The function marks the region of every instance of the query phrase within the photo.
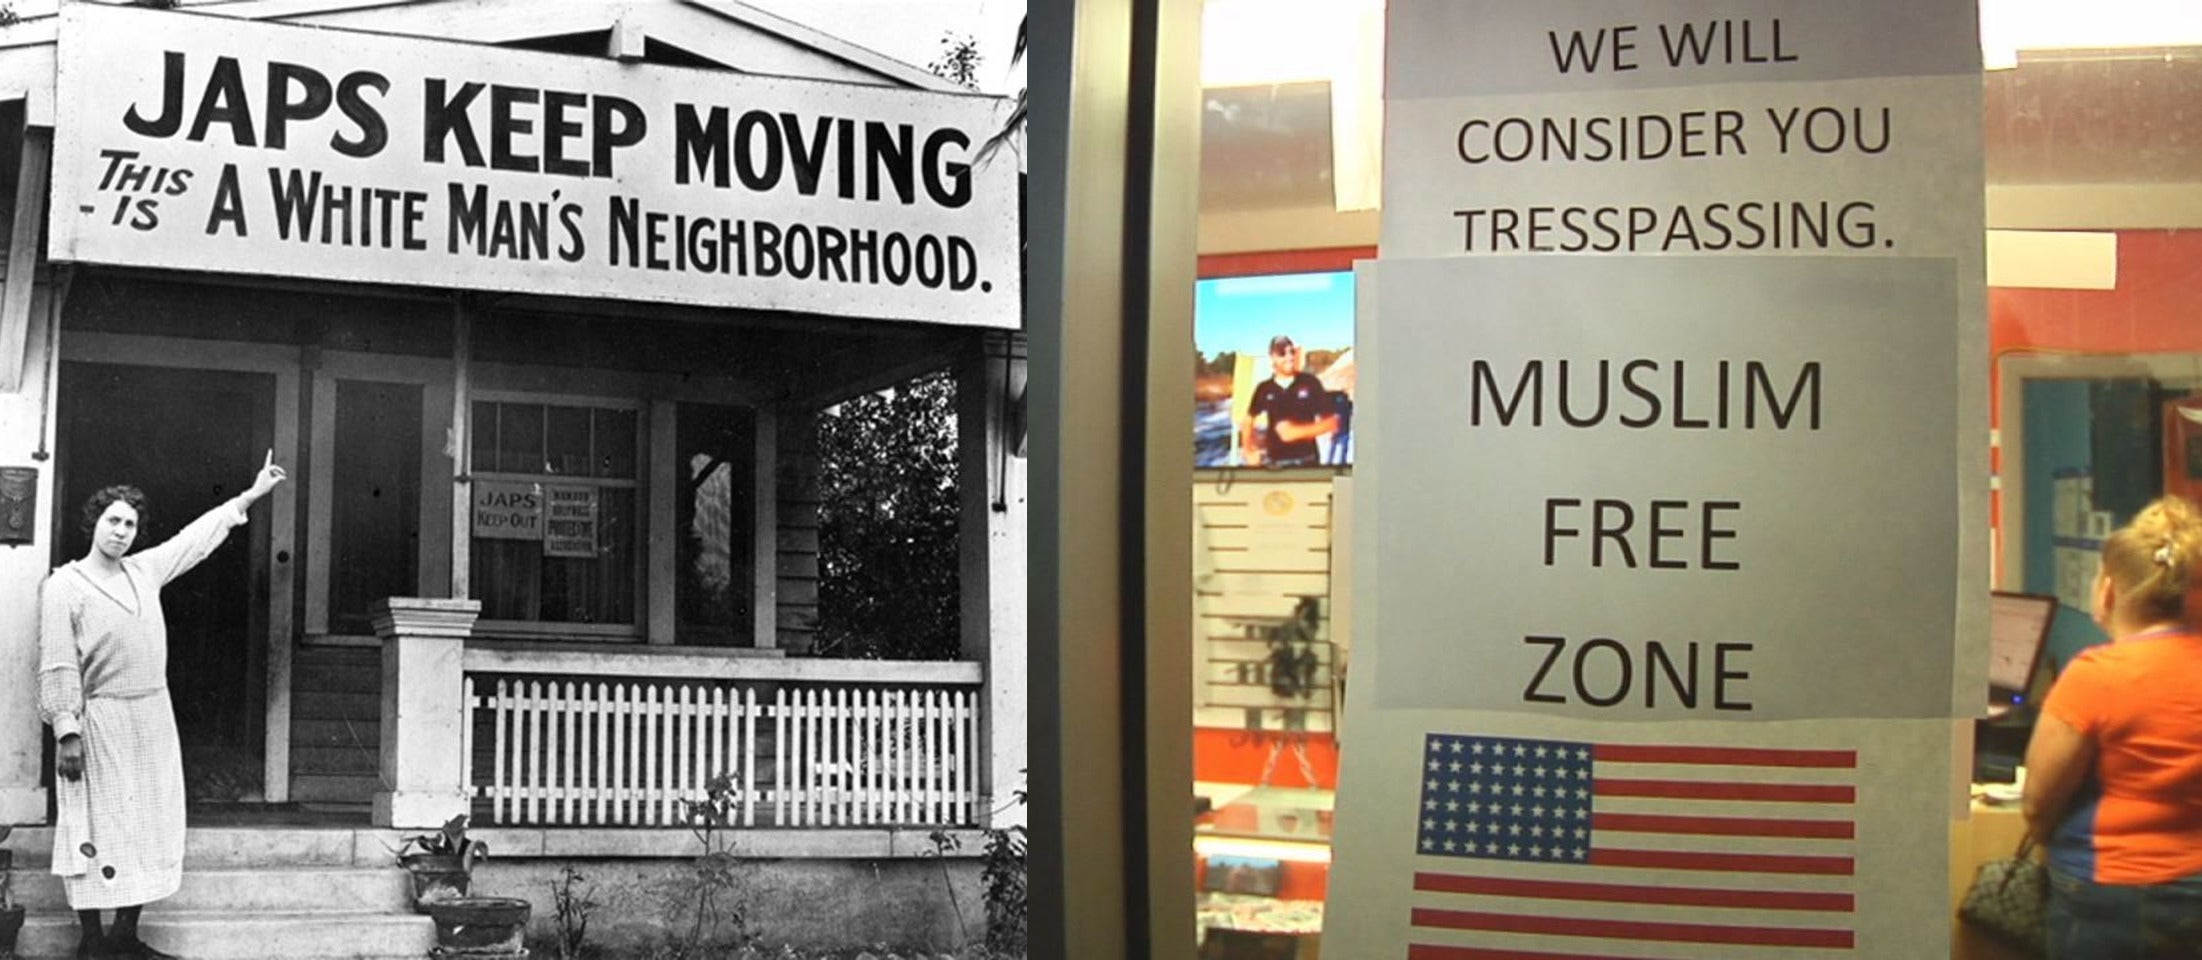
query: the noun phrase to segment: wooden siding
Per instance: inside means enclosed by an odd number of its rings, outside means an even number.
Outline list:
[[[379,773],[381,660],[379,648],[308,647],[298,649],[294,660],[290,757],[293,800],[365,802],[381,787]]]
[[[816,413],[784,411],[780,415],[778,488],[779,494],[777,544],[778,579],[778,646],[790,652],[806,652],[813,647],[818,614],[819,564],[819,510],[821,498]]]

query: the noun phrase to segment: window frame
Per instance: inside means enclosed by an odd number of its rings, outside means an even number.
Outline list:
[[[306,553],[305,613],[301,641],[309,646],[378,647],[378,636],[333,633],[330,626],[331,539],[334,528],[333,507],[336,397],[338,381],[360,381],[422,388],[419,472],[419,538],[416,557],[416,596],[437,597],[449,595],[452,552],[452,477],[441,439],[448,435],[453,398],[452,363],[447,359],[323,350],[317,363],[309,363],[315,427],[311,434],[308,516],[309,548]],[[320,428],[326,411],[327,429]]]
[[[687,487],[686,466],[680,441],[680,407],[684,405],[720,407],[747,418],[751,444],[738,464],[730,463],[732,483],[746,484],[749,513],[742,521],[750,532],[749,550],[744,562],[750,576],[745,586],[751,612],[748,621],[730,624],[735,644],[714,649],[768,650],[777,648],[778,515],[776,502],[770,507],[774,526],[769,551],[759,543],[760,501],[769,492],[776,500],[779,492],[771,474],[777,471],[777,439],[762,436],[768,427],[777,433],[778,420],[770,408],[753,403],[717,398],[684,397],[664,402],[657,407],[666,426],[656,453],[666,459],[663,487],[668,562],[664,617],[666,636],[651,642],[679,644],[684,625],[678,608],[681,583],[679,544],[684,534],[679,518],[682,507],[680,499]],[[773,601],[768,618],[759,613],[767,596]],[[772,579],[771,591],[760,591],[760,577]],[[773,626],[767,633],[763,625],[768,622]]]
[[[295,399],[300,395],[301,372],[296,347],[227,340],[207,340],[71,329],[59,338],[57,360],[181,369],[230,371],[269,375],[274,378],[273,441],[277,453],[293,457],[312,425]],[[266,596],[253,601],[264,606],[265,632],[244,642],[265,643],[266,692],[263,749],[263,781],[268,799],[278,803],[289,798],[293,659],[294,614],[299,584],[295,565],[282,559],[306,546],[298,538],[299,494],[291,485],[280,485],[268,495],[265,533],[244,535],[251,549],[268,554]]]
[[[2193,353],[2130,353],[2089,355],[2041,354],[2013,354],[1996,358],[1999,425],[1991,431],[1991,448],[2000,465],[1991,487],[2001,495],[2000,526],[1993,553],[1990,581],[1997,589],[2016,590],[2024,586],[2028,523],[2025,509],[2029,493],[2026,472],[2025,386],[2030,383],[2123,378],[2148,379],[2162,383],[2202,385],[2201,355]]]
[[[629,548],[634,561],[629,575],[634,620],[625,624],[590,624],[532,620],[478,619],[474,627],[475,636],[516,639],[580,639],[626,643],[645,642],[650,631],[653,586],[649,571],[655,563],[654,544],[662,538],[653,536],[657,519],[654,501],[657,496],[649,468],[655,445],[652,438],[653,404],[641,396],[617,397],[591,392],[564,393],[484,388],[471,390],[466,399],[468,448],[463,451],[469,483],[477,481],[544,483],[561,486],[587,486],[633,490],[635,516],[633,522],[639,541]],[[472,439],[477,426],[472,420],[475,403],[524,404],[628,411],[636,414],[634,476],[628,479],[587,476],[514,473],[501,471],[475,471],[472,466]],[[471,523],[462,525],[454,509],[451,536],[472,538]],[[478,597],[480,588],[469,590]]]
[[[480,621],[474,636],[489,639],[672,646],[679,639],[673,578],[649,573],[674,568],[674,544],[656,532],[673,530],[677,405],[686,402],[734,406],[750,411],[759,426],[758,448],[747,477],[755,490],[775,495],[752,522],[778,527],[776,491],[776,417],[772,392],[756,381],[730,376],[592,370],[490,361],[470,362],[468,401],[506,399],[568,405],[605,404],[638,411],[637,522],[644,541],[636,546],[638,593],[637,624],[606,629],[598,625],[555,625],[529,621]],[[470,443],[454,457],[446,445],[452,436],[457,387],[453,362],[449,358],[308,348],[299,368],[312,393],[311,424],[325,411],[332,412],[329,429],[299,429],[310,446],[302,546],[305,579],[296,641],[311,646],[378,648],[380,637],[331,634],[328,625],[328,544],[332,526],[334,437],[333,414],[337,379],[421,385],[423,396],[418,596],[450,597],[461,531],[472,529],[456,503],[457,480],[466,474],[472,454]],[[769,564],[750,587],[756,607],[776,626],[777,568]],[[777,647],[777,633],[752,627],[749,649],[769,653]]]

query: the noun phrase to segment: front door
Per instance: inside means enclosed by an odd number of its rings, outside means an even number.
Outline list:
[[[73,362],[62,364],[59,389],[58,456],[57,563],[85,556],[90,542],[80,523],[81,504],[105,485],[129,484],[146,492],[151,516],[141,529],[137,550],[165,541],[196,517],[247,487],[273,445],[275,381],[271,375]],[[169,641],[168,674],[184,755],[187,795],[195,802],[258,799],[262,794],[265,711],[264,649],[268,571],[265,510],[207,559],[162,592]]]

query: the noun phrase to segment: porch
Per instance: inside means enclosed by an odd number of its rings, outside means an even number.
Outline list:
[[[0,664],[14,664],[23,696],[0,705],[0,724],[35,743],[40,731],[29,695],[38,580],[83,547],[63,505],[102,483],[129,477],[184,512],[272,447],[296,475],[173,602],[169,619],[188,778],[204,750],[228,749],[235,799],[356,803],[397,786],[384,752],[396,703],[371,605],[384,596],[474,596],[485,608],[466,628],[480,676],[509,678],[507,719],[551,720],[552,682],[630,699],[594,709],[611,718],[679,706],[678,696],[713,694],[683,677],[716,683],[733,724],[749,723],[751,749],[724,753],[725,767],[670,786],[651,770],[649,790],[690,789],[748,757],[746,784],[809,764],[819,784],[794,779],[755,799],[758,826],[836,816],[820,791],[867,791],[890,805],[901,781],[844,782],[870,728],[837,726],[837,710],[890,716],[965,709],[960,764],[930,758],[916,769],[941,772],[936,795],[1009,796],[984,778],[1023,769],[1023,462],[1011,454],[1022,339],[998,333],[843,326],[835,334],[628,316],[595,323],[519,309],[463,311],[362,291],[301,292],[102,274],[82,280],[32,348],[37,391],[57,408],[42,421],[61,449],[40,481],[39,526],[51,544],[0,555],[9,643],[0,644]],[[944,650],[960,667],[921,666],[899,683],[883,660],[850,674],[813,653],[822,604],[819,421],[832,405],[935,371],[953,378],[957,530],[945,563],[961,572],[945,596],[957,616]],[[573,560],[540,541],[486,538],[475,522],[481,487],[594,491],[596,556]],[[562,415],[588,415],[572,445],[635,451],[593,488],[588,473],[512,470],[514,414],[550,421],[537,445],[555,448]],[[462,723],[454,712],[431,751],[480,757],[441,778],[482,773],[479,820],[498,820],[495,723]],[[0,822],[43,822],[49,773],[34,751],[0,761]],[[208,312],[245,319],[262,334],[256,342],[206,336],[190,319]],[[536,789],[526,739],[509,748],[505,789]],[[230,403],[247,428],[218,430],[195,404]],[[147,413],[125,401],[155,389],[173,401]],[[546,355],[539,337],[589,345],[584,353]],[[680,737],[652,726],[646,746],[663,753]],[[753,358],[746,381],[728,374],[724,356]],[[454,659],[438,675],[412,674],[425,684],[459,677]],[[805,361],[803,348],[831,344],[830,362]],[[575,784],[614,790],[610,769]],[[899,822],[917,815],[888,809],[863,822]],[[606,586],[575,600],[582,576]],[[126,443],[105,430],[134,419]],[[543,464],[557,452],[529,449],[523,459]],[[644,815],[641,804],[595,824]],[[542,597],[566,588],[563,608]],[[517,792],[501,816],[519,816]],[[450,781],[425,790],[450,798]]]
[[[183,889],[148,908],[141,925],[150,943],[198,960],[251,960],[270,956],[411,960],[431,955],[434,924],[412,908],[408,879],[395,858],[405,839],[464,812],[491,853],[474,871],[474,892],[534,902],[531,937],[549,937],[556,928],[553,886],[569,866],[587,877],[601,904],[591,942],[647,944],[685,926],[694,900],[694,862],[711,845],[738,861],[737,908],[774,941],[811,944],[964,943],[983,922],[979,858],[998,810],[990,807],[987,753],[994,731],[983,705],[988,671],[978,662],[849,661],[760,655],[752,650],[632,647],[611,650],[471,637],[477,601],[397,598],[376,605],[384,692],[379,756],[389,789],[344,801],[191,806]],[[24,960],[68,957],[78,937],[59,880],[48,874],[51,828],[17,830],[16,896],[31,912],[19,948]],[[729,780],[707,825],[692,816],[722,776]]]
[[[436,942],[431,918],[413,911],[408,878],[392,856],[407,832],[366,827],[359,812],[310,811],[225,818],[220,826],[195,823],[189,833],[184,883],[177,895],[147,907],[141,926],[149,943],[194,960],[255,960],[268,957],[416,960],[430,956]],[[734,854],[748,861],[740,903],[772,940],[797,943],[960,942],[966,933],[950,920],[979,901],[975,867],[956,855],[937,861],[925,831],[819,830],[746,830],[733,837]],[[555,928],[547,887],[569,865],[588,876],[601,908],[591,926],[593,944],[658,942],[674,918],[666,912],[684,890],[684,871],[700,847],[685,829],[510,829],[481,831],[493,854],[476,869],[473,888],[481,894],[534,900],[532,931],[542,937]],[[45,872],[52,831],[35,827],[19,829],[9,843],[18,853],[14,896],[30,910],[16,953],[23,960],[60,960],[73,955],[78,930],[58,880]],[[968,852],[983,843],[973,831],[952,832]],[[920,929],[909,926],[912,917],[930,917]]]
[[[929,830],[984,827],[994,821],[996,763],[987,753],[1003,737],[985,706],[986,665],[976,661],[872,661],[763,657],[728,651],[646,647],[597,652],[471,639],[476,601],[389,599],[377,606],[376,625],[383,638],[382,782],[372,804],[376,825],[429,828],[463,813],[479,826],[677,828],[680,835],[707,810],[723,828],[865,828]]]

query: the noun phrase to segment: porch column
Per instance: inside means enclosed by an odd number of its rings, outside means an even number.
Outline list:
[[[751,541],[752,597],[752,644],[759,651],[778,648],[779,569],[778,560],[780,480],[779,447],[780,419],[778,410],[770,405],[756,408],[753,449]]]
[[[53,565],[71,558],[59,557],[53,539],[56,490],[54,480],[51,381],[53,370],[47,351],[57,345],[47,326],[51,290],[41,285],[30,307],[34,335],[29,338],[20,390],[0,393],[0,526],[7,522],[8,499],[25,477],[21,470],[37,471],[27,485],[36,499],[36,508],[25,517],[31,542],[0,546],[0,824],[34,824],[46,822],[47,796],[41,776],[44,729],[37,710],[40,586]],[[21,275],[28,283],[28,266]]]
[[[465,747],[468,717],[463,670],[465,645],[481,607],[477,600],[390,598],[375,605],[371,620],[382,642],[381,777],[391,788],[373,795],[373,824],[388,828],[424,828],[440,826],[451,817],[468,812]]]
[[[38,229],[43,222],[51,141],[51,129],[7,130],[6,135],[22,137],[22,158],[3,284],[0,288],[0,535],[28,533],[29,541],[0,546],[0,825],[44,823],[48,797],[40,779],[43,730],[36,706],[39,647],[38,600],[40,585],[52,566],[68,558],[57,557],[53,537],[54,465],[50,456],[53,439],[54,351],[58,344],[58,314],[53,287],[34,283],[39,259]],[[20,515],[21,528],[9,527],[13,501],[27,492],[35,497],[36,508]]]
[[[1012,404],[1022,396],[1026,377],[1026,345],[1023,335],[991,332],[982,335],[958,360],[959,489],[962,503],[960,560],[962,655],[983,664],[980,796],[981,826],[1003,827],[1026,824],[1026,809],[1011,803],[1014,793],[1025,788],[1027,761],[1027,716],[1025,700],[1027,677],[1027,469],[1013,428],[1021,422]]]

